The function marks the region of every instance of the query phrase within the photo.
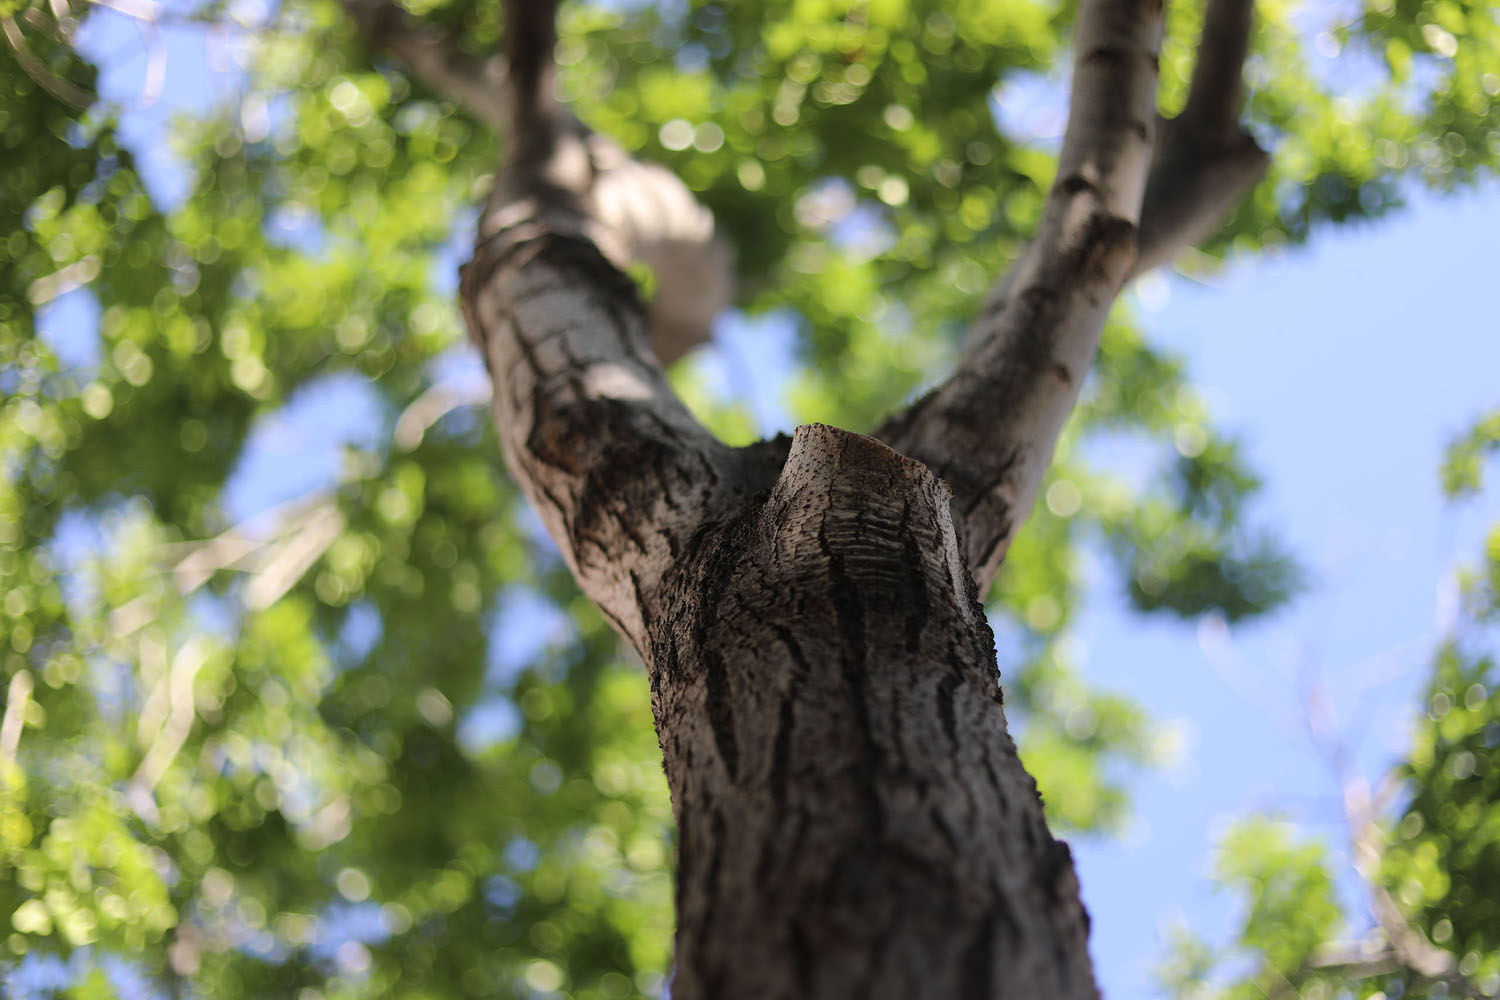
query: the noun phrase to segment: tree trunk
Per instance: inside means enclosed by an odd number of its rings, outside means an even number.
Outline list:
[[[695,535],[662,585],[662,611],[646,627],[653,704],[680,834],[676,998],[1080,998],[1097,996],[1086,952],[1087,917],[1080,903],[1068,848],[1048,833],[1034,783],[1022,768],[1005,727],[992,636],[953,532],[949,491],[927,469],[867,437],[814,424],[797,430],[786,465],[769,493]]]
[[[1048,833],[1035,785],[1019,763],[1002,710],[993,640],[977,595],[994,579],[1016,527],[1024,521],[1093,355],[1108,308],[1129,275],[1213,224],[1265,164],[1234,122],[1250,0],[1211,0],[1193,98],[1160,149],[1153,145],[1159,0],[1086,0],[1080,7],[1069,126],[1036,238],[978,319],[961,367],[946,383],[881,427],[884,441],[815,424],[745,450],[726,447],[696,422],[669,387],[656,357],[682,345],[665,323],[652,330],[632,285],[614,265],[654,243],[710,248],[718,238],[681,183],[662,171],[626,171],[576,122],[557,112],[550,99],[551,3],[509,0],[510,144],[460,287],[467,322],[492,375],[496,424],[512,474],[531,500],[581,586],[644,658],[679,832],[675,1000],[891,998],[1095,998],[1086,946],[1087,924],[1068,848]],[[608,209],[610,187],[648,182],[659,208],[649,233]],[[661,293],[705,283],[695,268],[660,271]]]
[[[506,458],[584,587],[644,658],[679,831],[676,1000],[941,996],[1083,998],[1097,996],[1086,951],[1087,924],[1068,851],[1046,828],[1038,795],[1006,732],[992,636],[955,534],[950,490],[925,467],[869,437],[820,425],[747,449],[729,449],[691,421],[649,357],[644,316],[631,289],[588,242],[565,234],[565,218],[553,230],[527,225],[486,235],[463,279],[465,310],[486,349]]]

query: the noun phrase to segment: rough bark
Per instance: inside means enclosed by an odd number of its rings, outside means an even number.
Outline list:
[[[1086,3],[1080,10],[1069,118],[1056,177],[1034,240],[995,290],[973,327],[968,346],[952,378],[877,429],[876,436],[935,469],[954,490],[954,516],[969,564],[981,591],[993,581],[1017,528],[1031,510],[1063,425],[1076,401],[1111,306],[1127,279],[1165,261],[1212,229],[1265,171],[1266,157],[1238,125],[1241,68],[1250,29],[1251,0],[1210,0],[1187,110],[1179,118],[1161,123],[1155,112],[1156,61],[1161,29],[1160,3],[1125,0],[1112,3]]]
[[[670,390],[648,340],[646,312],[616,264],[622,251],[602,215],[590,135],[549,105],[547,82],[551,4],[510,0],[511,69],[529,76],[511,84],[511,141],[460,287],[466,318],[493,377],[495,417],[511,472],[533,502],[581,586],[640,653],[646,667],[679,832],[677,952],[673,996],[679,1000],[842,997],[1095,998],[1086,945],[1087,924],[1067,847],[1049,835],[1038,796],[1007,735],[992,637],[979,601],[1027,510],[1091,359],[1109,304],[1138,264],[1148,177],[1164,163],[1153,141],[1155,58],[1162,11],[1154,0],[1085,0],[1079,19],[1073,107],[1058,174],[1036,240],[976,325],[976,338],[954,378],[881,429],[886,442],[817,424],[747,449],[730,449],[701,428]],[[1189,194],[1183,213],[1196,219],[1211,199]],[[1201,85],[1238,88],[1238,67]],[[1170,226],[1155,253],[1193,227]],[[1249,25],[1220,17],[1226,37]]]
[[[846,998],[1096,997],[1086,951],[1087,924],[1067,847],[1048,834],[1036,790],[1006,732],[991,634],[952,531],[949,491],[925,467],[862,435],[817,425],[799,429],[769,497],[754,499],[698,532],[664,581],[646,652],[657,722],[680,833],[675,997]]]
[[[506,457],[583,586],[645,659],[680,834],[676,998],[997,997],[1094,997],[1083,912],[1067,848],[1048,834],[1034,785],[1017,758],[1004,724],[992,639],[953,533],[949,491],[924,467],[863,436],[818,425],[751,449],[728,449],[697,425],[670,392],[645,347],[644,318],[631,286],[574,230],[583,221],[565,206],[522,215],[498,208],[463,280],[469,322],[486,348]],[[501,203],[538,205],[537,199],[505,194]]]
[[[954,487],[955,512],[969,565],[981,589],[990,584],[1019,525],[1028,514],[1061,429],[1076,400],[1106,316],[1134,262],[1141,203],[1152,150],[1157,49],[1161,30],[1160,4],[1149,0],[1088,4],[1080,11],[1069,119],[1058,168],[1035,239],[990,300],[975,325],[970,344],[953,377],[876,432],[895,448],[930,465]]]

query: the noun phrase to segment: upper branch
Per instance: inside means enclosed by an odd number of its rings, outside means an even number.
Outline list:
[[[592,176],[592,213],[600,246],[618,267],[640,261],[656,272],[658,291],[649,309],[650,343],[665,365],[710,338],[713,320],[733,298],[732,253],[716,232],[713,218],[676,176],[661,167],[635,161],[618,145],[564,116],[578,133]],[[390,0],[341,0],[370,45],[393,54],[427,87],[453,101],[503,136],[510,136],[541,109],[553,114],[554,5],[550,0],[513,4],[508,9],[506,37],[511,59],[495,55],[482,59],[463,49],[454,33],[420,21]]]
[[[512,91],[510,95],[513,119],[519,132],[547,128],[555,123],[557,116],[552,91],[555,75],[554,52],[556,45],[556,0],[507,0],[505,18],[507,52],[511,67]]]
[[[1207,237],[1265,173],[1270,159],[1239,123],[1243,99],[1243,65],[1248,51],[1253,19],[1253,0],[1208,0],[1196,63],[1185,108],[1178,117],[1162,122],[1143,208],[1138,258],[1132,273],[1138,274],[1167,262],[1180,250]]]
[[[1049,193],[1035,239],[979,317],[959,368],[948,381],[876,431],[891,446],[930,465],[954,491],[954,513],[971,571],[982,592],[996,573],[1014,532],[1029,511],[1062,426],[1075,401],[1110,306],[1135,260],[1137,224],[1152,151],[1157,52],[1162,25],[1158,0],[1086,0],[1079,16],[1069,117],[1055,183]]]
[[[1181,248],[1206,236],[1263,174],[1269,159],[1237,122],[1243,98],[1242,67],[1249,44],[1253,0],[1207,0],[1204,28],[1186,110],[1178,118],[1159,122],[1154,111],[1156,53],[1162,24],[1159,3],[1085,0],[1077,30],[1073,91],[1057,180],[1049,194],[1037,236],[983,309],[958,370],[947,383],[886,423],[877,433],[898,449],[933,466],[954,490],[955,515],[976,582],[984,590],[998,570],[1015,530],[1030,512],[1064,421],[1072,409],[1110,307],[1125,279],[1166,261]]]
[[[740,460],[697,423],[672,391],[646,339],[646,315],[632,283],[600,248],[611,236],[597,218],[591,134],[554,107],[546,77],[551,73],[552,3],[508,0],[514,134],[481,222],[473,258],[463,271],[460,293],[469,330],[484,352],[493,384],[493,411],[510,470],[536,508],[581,585],[626,636],[642,648],[654,587],[695,528],[734,496]]]
[[[452,33],[422,22],[390,0],[342,0],[345,9],[372,47],[386,50],[401,60],[414,75],[435,92],[453,101],[497,131],[508,127],[507,75],[504,60],[497,55],[484,59],[478,58],[461,47]]]
[[[1209,0],[1206,8],[1200,43],[1187,101],[1181,119],[1206,129],[1237,132],[1243,97],[1243,66],[1247,56],[1253,21],[1253,0]]]

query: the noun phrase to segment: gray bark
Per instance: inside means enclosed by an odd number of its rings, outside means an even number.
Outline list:
[[[1237,124],[1241,70],[1250,28],[1251,0],[1210,0],[1188,107],[1179,118],[1161,123],[1155,112],[1156,61],[1161,29],[1160,5],[1139,0],[1087,3],[1080,10],[1069,118],[1057,172],[1035,237],[975,320],[965,355],[950,379],[876,430],[877,437],[935,469],[954,488],[955,518],[971,570],[982,591],[993,581],[1017,529],[1029,515],[1061,429],[1077,398],[1110,308],[1127,279],[1172,258],[1181,248],[1207,235],[1263,173],[1267,158]]]
[[[1164,158],[1153,140],[1155,63],[1162,11],[1152,0],[1085,0],[1080,15],[1072,111],[1059,169],[1036,240],[976,324],[973,345],[953,378],[879,431],[884,441],[816,424],[746,449],[728,448],[699,426],[668,387],[652,344],[670,350],[616,265],[624,248],[601,200],[591,136],[550,107],[546,84],[549,20],[523,54],[512,30],[511,66],[535,65],[535,76],[513,82],[510,146],[460,287],[466,318],[492,375],[494,416],[511,473],[534,504],[581,586],[644,658],[679,832],[676,1000],[755,998],[1095,998],[1086,945],[1087,925],[1068,848],[1049,834],[1034,784],[1019,762],[1005,723],[992,637],[979,602],[1028,508],[1092,357],[1109,305],[1140,262],[1143,233],[1153,231],[1152,254],[1168,254],[1243,191],[1248,173],[1215,181],[1212,162]],[[1249,29],[1246,0],[1210,0],[1217,11],[1203,46],[1230,50]],[[1149,176],[1179,176],[1171,210],[1192,222],[1153,229],[1142,216]],[[1237,88],[1232,96],[1198,94],[1196,107],[1238,106],[1238,63],[1231,72],[1200,73],[1202,88]],[[511,0],[512,27],[549,5]]]
[[[587,591],[645,660],[679,832],[676,998],[1096,997],[1086,950],[1087,925],[1067,848],[1048,833],[1034,784],[1019,762],[1005,725],[991,635],[954,531],[950,492],[928,469],[868,437],[817,425],[749,449],[727,449],[690,420],[649,358],[644,319],[632,289],[558,211],[547,228],[532,218],[483,241],[463,280],[470,321],[486,347],[507,459]]]
[[[992,637],[952,530],[949,492],[927,468],[863,436],[815,424],[799,429],[773,488],[699,533],[678,559],[647,630],[654,707],[680,832],[676,996],[793,998],[1028,997],[1086,998],[1096,996],[1086,952],[1087,926],[1067,847],[1049,835],[1034,784],[1022,767],[1006,730]]]

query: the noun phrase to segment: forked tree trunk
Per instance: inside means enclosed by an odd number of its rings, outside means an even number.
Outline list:
[[[645,660],[679,835],[676,971],[672,991],[677,1000],[756,998],[1084,998],[1097,996],[1086,951],[1087,925],[1067,848],[1047,831],[1036,790],[1006,732],[992,636],[955,534],[950,491],[926,468],[872,438],[816,424],[751,449],[727,449],[692,424],[645,351],[644,321],[628,283],[603,279],[607,262],[582,240],[524,231],[484,242],[464,278],[470,323],[484,334],[506,457],[581,581]]]
[[[624,164],[550,103],[551,2],[508,0],[511,111],[509,151],[460,289],[467,322],[493,377],[495,418],[509,464],[583,588],[644,658],[679,832],[675,1000],[826,1000],[915,997],[1050,1000],[1097,997],[1086,949],[1087,924],[1068,849],[1048,833],[1035,787],[1018,760],[1004,720],[992,637],[976,595],[997,573],[1015,529],[1025,518],[1094,352],[1108,308],[1129,276],[1209,228],[1266,163],[1235,123],[1250,0],[1211,0],[1189,107],[1155,148],[1154,70],[1162,16],[1158,0],[1084,0],[1079,14],[1070,122],[1037,236],[979,318],[960,369],[939,388],[884,424],[877,439],[815,424],[748,449],[729,449],[701,427],[672,392],[659,365],[634,288],[614,264],[653,245],[713,246],[702,215],[673,177]],[[678,187],[649,226],[622,223],[607,209],[611,191],[640,184]],[[697,272],[666,270],[658,282],[692,286]],[[682,344],[659,328],[657,344]]]

